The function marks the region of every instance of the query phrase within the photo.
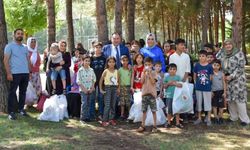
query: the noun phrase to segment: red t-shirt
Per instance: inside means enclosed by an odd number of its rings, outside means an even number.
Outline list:
[[[135,66],[133,69],[134,69],[134,72],[133,77],[134,75],[133,88],[136,89],[142,89],[142,87],[141,78],[144,67],[143,65],[140,67]]]

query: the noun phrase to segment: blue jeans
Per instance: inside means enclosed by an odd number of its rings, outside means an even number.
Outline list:
[[[114,119],[116,110],[117,93],[117,86],[107,86],[106,84],[105,88],[106,94],[105,92],[104,99],[104,110],[103,121],[108,121]]]
[[[104,97],[102,93],[100,91],[99,86],[96,86],[96,93],[94,94],[97,94],[98,106],[98,114],[99,116],[103,116],[104,110],[104,104],[103,97]],[[94,108],[95,101],[90,101],[94,104],[91,104],[92,106],[91,110],[92,108],[94,111],[95,107]]]
[[[59,73],[62,80],[65,80],[66,78],[66,73],[64,69],[62,69],[59,71],[54,70],[56,69],[52,69],[51,74],[51,80],[57,80],[57,77]]]
[[[90,119],[90,108],[91,100],[94,99],[95,93],[95,91],[93,91],[93,92],[89,94],[85,94],[84,92],[81,92],[81,99],[82,103],[81,106],[81,116],[80,118],[81,120]]]
[[[29,74],[12,74],[13,78],[13,81],[10,82],[10,86],[8,96],[8,113],[14,112],[15,110],[15,104],[17,100],[17,98],[16,91],[19,86],[19,93],[18,110],[20,111],[24,109],[25,101],[26,97],[26,93],[29,80]]]

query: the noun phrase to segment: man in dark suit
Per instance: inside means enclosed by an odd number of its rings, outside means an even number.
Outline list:
[[[120,37],[119,33],[116,32],[112,34],[111,41],[113,43],[104,46],[103,49],[103,53],[106,58],[106,59],[110,56],[114,56],[116,59],[116,63],[118,70],[121,66],[120,57],[124,55],[127,55],[130,59],[129,51],[127,47],[121,44],[121,35]],[[131,64],[131,60],[129,59],[129,64]]]

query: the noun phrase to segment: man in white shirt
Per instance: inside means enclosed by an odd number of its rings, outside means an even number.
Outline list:
[[[184,82],[186,82],[188,78],[188,75],[191,71],[190,59],[189,55],[185,53],[185,40],[183,39],[178,39],[175,41],[176,47],[176,52],[170,56],[170,60],[169,63],[173,63],[177,65],[177,70],[176,74],[182,78],[180,79]]]

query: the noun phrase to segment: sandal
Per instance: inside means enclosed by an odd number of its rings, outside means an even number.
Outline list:
[[[158,132],[157,131],[157,127],[153,127],[151,132],[154,133]]]
[[[54,88],[52,91],[52,95],[55,95],[56,94],[56,90]]]
[[[185,127],[181,124],[176,124],[176,127],[180,129],[183,129]]]
[[[145,131],[145,127],[141,126],[140,126],[136,131],[141,133]]]

